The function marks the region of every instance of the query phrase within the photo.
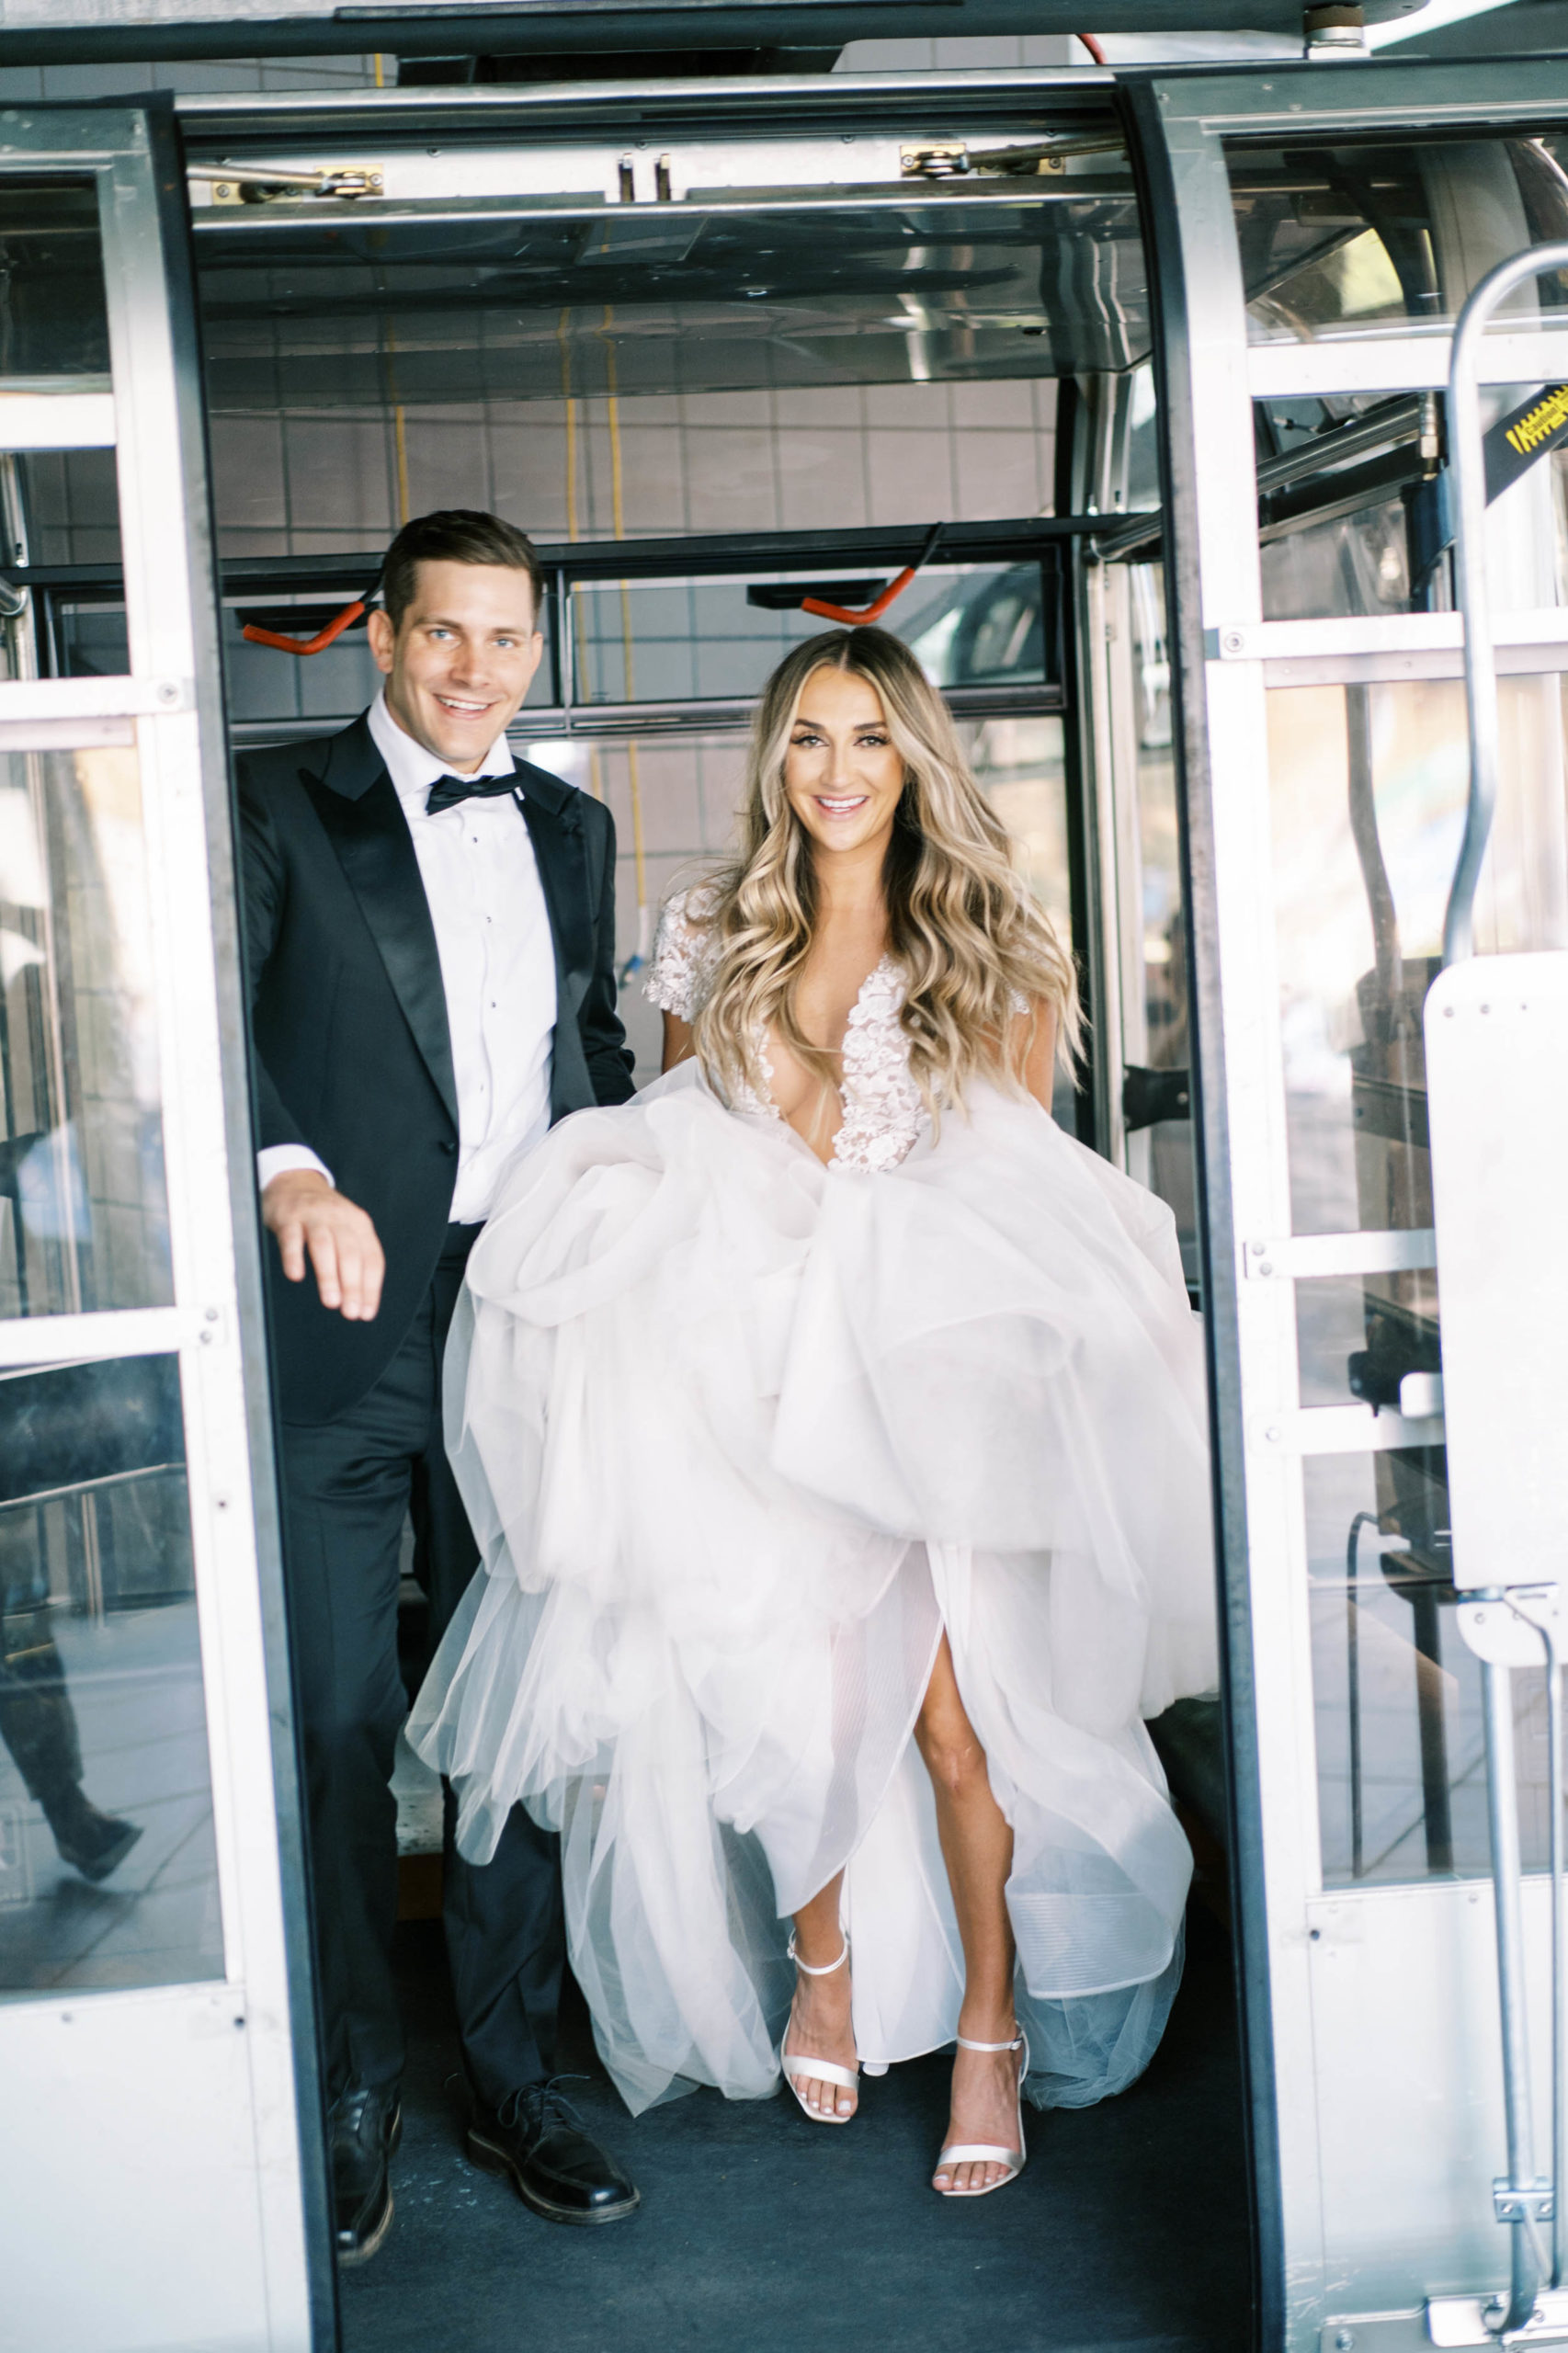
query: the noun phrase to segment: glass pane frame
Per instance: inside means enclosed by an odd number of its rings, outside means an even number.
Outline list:
[[[264,2294],[273,2325],[302,2342],[330,2329],[331,2279],[312,2279],[306,2211],[324,2213],[299,1820],[281,1597],[224,729],[183,174],[177,139],[166,109],[43,107],[7,109],[0,171],[90,181],[96,188],[107,290],[110,381],[107,386],[35,385],[5,437],[7,448],[115,447],[125,571],[128,663],[123,676],[0,681],[0,742],[13,754],[131,742],[140,768],[150,917],[149,993],[160,1044],[172,1302],[0,1322],[0,1370],[157,1357],[177,1363],[222,1932],[221,1975],[127,1989],[39,1991],[0,2004],[5,2071],[22,2102],[49,2099],[51,2037],[70,2024],[99,2099],[144,2100],[151,2169],[187,2182],[171,2212],[166,2276],[169,2333],[206,2335],[225,2300]],[[106,2280],[116,2273],[115,2234],[130,2230],[144,2261],[162,2227],[120,2176],[105,2245]],[[180,2199],[198,2196],[201,2165],[209,2165],[214,2244],[193,2251]],[[16,2284],[19,2326],[61,2287],[25,2266]],[[40,2126],[38,2152],[20,2199],[50,2194],[54,2147]],[[79,2174],[87,2212],[100,2186],[88,2165]],[[165,2104],[133,2088],[151,2067]],[[158,2136],[165,2109],[179,2145]]]
[[[1425,613],[1335,621],[1264,623],[1252,402],[1422,392],[1447,382],[1447,331],[1250,347],[1224,142],[1244,139],[1324,144],[1336,133],[1433,130],[1482,138],[1568,119],[1568,68],[1535,59],[1528,64],[1369,66],[1346,78],[1281,66],[1266,76],[1157,78],[1129,97],[1148,169],[1147,222],[1164,315],[1170,535],[1187,860],[1192,886],[1197,1071],[1219,1514],[1222,1537],[1243,1973],[1267,2340],[1303,2353],[1347,2314],[1417,2307],[1428,2290],[1492,2282],[1505,2262],[1491,2210],[1498,2060],[1488,2032],[1455,2035],[1460,2002],[1483,2018],[1494,1998],[1494,1965],[1474,1882],[1324,1891],[1318,1802],[1303,1469],[1310,1458],[1440,1440],[1441,1417],[1392,1417],[1370,1438],[1366,1407],[1302,1407],[1294,1289],[1301,1277],[1377,1273],[1417,1263],[1406,1234],[1292,1235],[1271,873],[1266,694],[1290,664],[1340,681],[1452,673],[1460,640],[1453,615]],[[1482,375],[1496,384],[1552,378],[1568,358],[1560,330],[1523,335],[1505,327],[1487,340]],[[1555,669],[1562,625],[1555,614],[1506,617],[1519,669]],[[1408,2106],[1423,2066],[1426,2103]]]

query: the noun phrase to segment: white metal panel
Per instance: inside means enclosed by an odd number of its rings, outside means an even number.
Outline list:
[[[1409,2307],[1427,2296],[1501,2286],[1507,2277],[1507,2235],[1493,2218],[1492,2182],[1505,2165],[1493,1897],[1483,1881],[1333,1893],[1309,1903],[1305,1918],[1317,2056],[1315,2090],[1322,2134],[1324,2227],[1330,2256],[1324,2290],[1327,2313]],[[1525,1884],[1527,1943],[1534,1963],[1528,2001],[1538,2113],[1549,2113],[1550,1998],[1546,1967],[1549,1890],[1539,1875]]]
[[[1452,335],[1428,328],[1402,335],[1335,336],[1310,343],[1255,345],[1248,353],[1247,372],[1253,397],[1260,399],[1445,389],[1448,383]],[[1568,331],[1554,327],[1527,333],[1500,330],[1486,337],[1477,375],[1483,383],[1522,385],[1568,378]]]
[[[1568,1540],[1568,1228],[1562,1208],[1568,1155],[1568,951],[1480,958],[1450,968],[1434,983],[1426,1006],[1426,1063],[1456,1582],[1467,1587],[1548,1582],[1563,1576]]]
[[[12,391],[0,380],[0,449],[6,451],[50,450],[113,446],[116,439],[115,403],[111,394],[62,392],[55,394]]]
[[[5,2085],[5,2129],[0,2133],[0,2202],[7,2256],[0,2316],[0,2353],[274,2353],[309,2339],[268,2333],[265,2245],[252,2131],[249,2046],[254,2029],[243,1993],[222,1984],[0,2004],[0,2084]],[[119,2184],[117,2197],[92,2194],[99,2176]],[[62,2171],[62,2143],[74,2155],[74,2167]]]

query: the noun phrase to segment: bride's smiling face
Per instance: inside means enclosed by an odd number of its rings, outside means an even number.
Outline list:
[[[823,666],[812,671],[802,688],[783,765],[783,785],[791,808],[817,849],[835,853],[883,847],[891,835],[905,778],[903,761],[892,742],[881,697],[867,679],[834,667]]]

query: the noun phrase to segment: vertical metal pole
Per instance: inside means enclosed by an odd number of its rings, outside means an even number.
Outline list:
[[[1488,1806],[1494,1891],[1509,2189],[1528,2196],[1535,2182],[1533,2124],[1530,2095],[1511,1669],[1483,1659],[1481,1671],[1487,1768]],[[1511,2296],[1503,2329],[1518,2328],[1531,2315],[1540,2280],[1531,2245],[1530,2223],[1521,2211],[1511,2219]]]

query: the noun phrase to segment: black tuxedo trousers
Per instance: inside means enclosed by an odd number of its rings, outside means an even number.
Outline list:
[[[425,1300],[385,1372],[350,1411],[331,1423],[282,1429],[289,1587],[314,1869],[316,1927],[329,2097],[351,2083],[387,2084],[401,2075],[404,2047],[390,1955],[397,1906],[396,1807],[389,1786],[399,1730],[407,1711],[397,1642],[400,1551],[406,1512],[415,1530],[415,1573],[429,1602],[431,1645],[440,1639],[479,1560],[443,1444],[439,1369],[468,1253],[480,1227],[451,1226]],[[557,1840],[516,1807],[494,1859],[481,1868],[467,1864],[452,1844],[454,1804],[447,1792],[443,1919],[465,2065],[472,2086],[490,2106],[551,2072],[564,1951]]]

